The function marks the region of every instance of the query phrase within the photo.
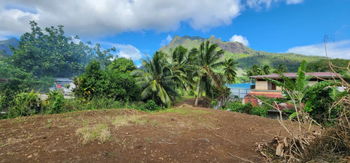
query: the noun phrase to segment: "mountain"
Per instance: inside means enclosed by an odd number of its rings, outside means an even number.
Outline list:
[[[0,41],[0,57],[1,55],[5,56],[12,55],[11,47],[17,48],[19,45],[19,41],[15,38],[10,38],[12,39],[4,40]]]
[[[220,39],[213,36],[206,38],[187,36],[179,37],[181,36],[175,36],[172,40],[168,45],[162,47],[160,50],[164,52],[169,53],[178,46],[182,46],[188,49],[196,48],[199,47],[202,42],[207,40],[213,43],[217,44],[225,51],[224,58],[234,58],[238,62],[238,66],[244,69],[249,68],[255,64],[260,65],[269,65],[273,67],[277,67],[279,65],[286,65],[289,71],[296,71],[302,61],[305,60],[309,62],[314,62],[325,58],[326,57],[311,56],[307,56],[298,54],[288,53],[271,53],[262,51],[258,51],[245,46],[238,42],[225,42]]]

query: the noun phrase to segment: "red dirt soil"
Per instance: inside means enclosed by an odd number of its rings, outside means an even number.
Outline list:
[[[0,120],[0,162],[264,162],[264,160],[255,150],[256,143],[269,141],[276,135],[285,134],[283,129],[276,120],[255,116],[225,111],[220,111],[202,108],[195,108],[185,104],[174,109],[153,113],[142,112],[134,110],[118,109],[77,112],[53,115],[42,115],[5,120]],[[103,142],[96,140],[83,143],[81,135],[76,132],[80,128],[97,125],[95,124],[105,124],[110,132],[108,140]],[[129,117],[139,117],[138,121],[131,119],[123,123],[115,120],[116,117]]]

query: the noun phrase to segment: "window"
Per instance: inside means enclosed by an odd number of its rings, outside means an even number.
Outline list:
[[[268,90],[276,90],[276,85],[274,83],[270,82],[268,82]]]

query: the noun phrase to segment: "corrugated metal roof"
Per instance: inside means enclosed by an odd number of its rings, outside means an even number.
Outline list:
[[[310,73],[306,73],[305,72],[306,76],[310,76],[320,78],[338,78],[339,74],[331,72],[308,72]],[[275,73],[273,74],[266,75],[250,76],[250,78],[259,79],[268,78],[279,79],[280,77],[280,75]],[[297,73],[283,73],[283,75],[289,78],[295,78],[297,77]]]

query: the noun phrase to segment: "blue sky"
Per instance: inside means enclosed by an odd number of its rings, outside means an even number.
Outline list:
[[[187,35],[194,36],[209,37],[213,35],[225,41],[244,41],[251,49],[273,52],[292,52],[310,55],[324,55],[323,44],[324,35],[328,36],[330,57],[337,58],[350,58],[350,0],[220,0],[207,0],[203,1],[197,0],[180,0],[176,1],[152,0],[133,0],[121,0],[117,1],[109,0],[104,0],[93,2],[89,1],[79,4],[79,8],[75,8],[77,3],[66,0],[65,6],[60,5],[62,0],[53,0],[48,3],[38,2],[34,0],[0,0],[0,22],[6,22],[0,26],[0,38],[6,38],[19,35],[28,30],[25,22],[32,19],[38,21],[40,25],[50,25],[61,24],[65,25],[68,34],[79,34],[84,41],[91,40],[95,42],[101,42],[106,46],[116,46],[121,56],[130,57],[136,60],[153,53],[173,37]]]

